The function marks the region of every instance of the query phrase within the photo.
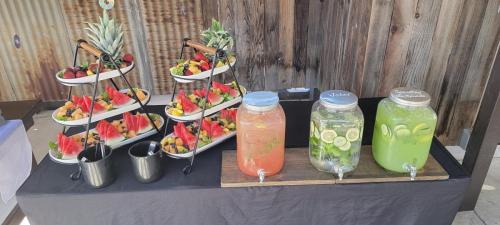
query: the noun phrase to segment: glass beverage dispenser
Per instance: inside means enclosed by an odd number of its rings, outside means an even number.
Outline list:
[[[271,176],[277,173],[282,169],[284,162],[285,124],[285,115],[283,110],[279,103],[279,99],[277,93],[266,91],[247,93],[243,98],[242,103],[238,110],[236,119],[237,133],[237,158],[239,169],[246,175],[259,177],[260,182],[263,182],[265,176]]]

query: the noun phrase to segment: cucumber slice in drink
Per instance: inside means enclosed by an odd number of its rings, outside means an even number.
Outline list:
[[[320,134],[318,129],[316,127],[314,130],[314,137],[317,137],[315,138],[320,139]]]
[[[383,124],[382,123],[381,128],[382,133],[384,136],[388,136],[390,132],[390,131],[387,125]]]
[[[338,148],[343,151],[347,151],[351,148],[351,144],[348,140],[345,144],[339,147]]]
[[[411,131],[410,130],[405,128],[400,128],[402,129],[395,130],[397,137],[407,137],[411,135]]]
[[[315,126],[313,121],[311,121],[310,124],[310,136],[312,136],[314,134]]]
[[[326,143],[333,143],[335,138],[337,137],[337,133],[333,130],[326,129],[321,132],[321,140]]]
[[[336,136],[333,140],[333,142],[334,146],[335,146],[339,148],[342,146],[346,145],[346,143],[348,143],[347,139],[345,137],[339,136],[337,138]]]
[[[345,136],[348,141],[351,142],[358,140],[360,136],[360,130],[356,128],[349,128],[347,131]]]

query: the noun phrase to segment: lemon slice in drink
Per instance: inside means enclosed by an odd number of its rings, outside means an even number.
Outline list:
[[[356,128],[349,128],[347,131],[345,136],[348,141],[351,142],[358,140],[360,136],[360,130]]]
[[[321,140],[326,143],[333,143],[335,138],[337,137],[337,133],[333,130],[326,129],[321,132]]]
[[[339,147],[343,146],[344,145],[348,142],[346,138],[341,136],[337,136],[339,137],[334,138],[333,142],[334,146]]]
[[[347,151],[351,148],[351,144],[348,140],[345,144],[339,147],[338,148],[343,151]]]

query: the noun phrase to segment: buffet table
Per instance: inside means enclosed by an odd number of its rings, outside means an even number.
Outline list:
[[[130,145],[114,150],[112,157],[118,177],[114,183],[102,189],[92,189],[86,186],[83,181],[71,181],[68,176],[78,167],[56,164],[46,157],[17,192],[17,201],[32,225],[57,224],[170,224],[349,224],[451,224],[460,206],[469,178],[460,165],[435,138],[431,150],[433,156],[449,174],[449,180],[380,183],[291,186],[258,187],[244,188],[220,188],[221,158],[222,150],[235,149],[235,138],[232,138],[196,157],[195,167],[189,176],[184,176],[181,170],[187,164],[186,160],[165,159],[165,174],[161,180],[150,184],[141,184],[135,180],[127,150]],[[312,101],[291,101],[281,103],[286,113],[287,122],[286,143],[287,147],[302,147],[308,145],[308,131]],[[364,144],[370,144],[376,107],[379,99],[362,99],[358,102],[365,115]],[[164,106],[149,106],[152,112],[163,114]],[[162,136],[158,134],[148,139],[160,140]]]

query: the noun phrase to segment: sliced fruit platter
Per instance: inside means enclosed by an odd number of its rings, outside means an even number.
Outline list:
[[[114,149],[152,135],[157,133],[146,114],[138,113],[134,115],[128,112],[123,114],[122,119],[114,120],[111,122],[104,120],[99,121],[95,128],[90,130],[87,144],[91,146],[101,139],[105,141],[105,144]],[[76,156],[84,149],[85,131],[77,134],[69,136],[59,133],[57,138],[57,142],[49,142],[49,154],[52,160],[62,163],[69,164],[77,163]],[[159,114],[149,114],[153,120],[156,126],[160,129],[164,124],[164,120]]]
[[[133,94],[129,89],[125,89],[118,91],[111,87],[106,87],[104,92],[97,96],[94,103],[92,121],[94,122],[140,108],[140,104],[135,101]],[[69,126],[75,126],[87,124],[92,101],[92,96],[72,96],[72,99],[53,112],[52,116],[55,121],[61,124]],[[144,89],[134,88],[135,93],[143,105],[149,101],[150,97],[150,93]]]
[[[204,88],[199,90],[195,90],[191,93],[187,94],[182,90],[175,96],[174,101],[168,104],[165,109],[165,113],[174,120],[179,121],[192,121],[200,118],[202,109],[205,102],[205,98],[207,90]],[[213,81],[212,86],[208,94],[207,109],[206,107],[205,115],[210,115],[223,109],[234,105],[240,102],[242,100],[235,81],[228,84],[224,84]],[[246,92],[245,87],[239,86],[244,95]]]
[[[180,60],[176,66],[170,68],[171,75],[179,82],[184,83],[192,82],[194,80],[198,80],[210,77],[210,73],[213,66],[212,59],[211,57],[207,57],[204,53],[199,52],[194,55],[193,59],[184,60]],[[214,75],[222,73],[229,69],[228,62],[233,67],[237,59],[233,56],[230,57],[228,57],[228,60],[218,60],[215,64]]]
[[[73,67],[69,67],[63,70],[56,73],[56,78],[62,83],[68,86],[74,86],[85,83],[91,83],[95,82],[95,78],[99,65],[96,61],[96,63],[86,63],[79,66]],[[107,62],[101,64],[99,76],[99,81],[120,76],[120,74],[113,64]],[[134,57],[129,53],[123,55],[121,59],[117,61],[120,71],[124,74],[130,71],[134,66]]]
[[[218,144],[227,139],[234,136],[236,133],[236,118],[237,108],[232,108],[230,109],[223,109],[216,115],[209,117],[205,117],[202,121],[200,134],[196,154],[198,154],[208,149],[213,146]],[[187,126],[182,122],[178,122],[174,127],[174,132],[164,137],[161,141],[163,151],[173,158],[188,158],[192,156],[196,141],[196,134],[198,127],[198,123],[194,122]]]

